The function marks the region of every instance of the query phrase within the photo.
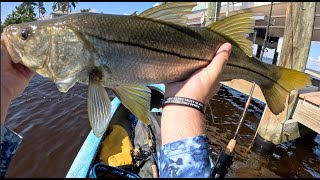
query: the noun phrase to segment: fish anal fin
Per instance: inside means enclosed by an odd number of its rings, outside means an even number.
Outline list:
[[[249,35],[248,34],[253,32],[255,21],[253,17],[253,13],[247,12],[246,13],[242,13],[231,16],[218,21],[214,22],[208,26],[209,29],[225,37],[226,37],[232,41],[242,49],[245,53],[247,55],[250,57],[254,56],[253,55],[253,45],[252,41],[251,41],[245,38]]]
[[[112,88],[112,89],[123,105],[129,110],[140,120],[146,124],[149,124],[149,118],[148,120],[150,108],[151,95],[151,91],[147,86],[143,85],[130,84],[126,84],[124,85],[120,85]]]
[[[91,79],[90,81],[89,79],[88,96],[88,113],[90,124],[92,128],[93,132],[97,137],[101,137],[105,132],[108,126],[111,119],[111,104],[110,100],[106,91],[99,81],[96,81]]]

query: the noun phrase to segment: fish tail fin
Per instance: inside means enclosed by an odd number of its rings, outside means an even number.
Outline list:
[[[287,97],[290,93],[292,90],[299,89],[306,87],[306,86],[311,84],[311,79],[309,75],[305,73],[299,71],[273,65],[270,65],[270,69],[274,72],[274,76],[273,78],[275,82],[271,84],[273,85],[267,86],[261,85],[260,87],[265,97],[268,106],[273,113],[277,115],[278,114],[284,110]]]
[[[221,20],[214,22],[207,27],[210,30],[224,38],[234,46],[239,48],[250,58],[249,61],[257,61],[253,66],[259,65],[261,69],[270,75],[265,75],[260,74],[266,78],[266,81],[260,81],[261,79],[257,80],[253,77],[245,77],[245,79],[256,80],[255,82],[259,85],[264,95],[268,105],[270,109],[274,114],[278,114],[284,110],[285,106],[286,99],[289,94],[292,90],[297,89],[304,88],[306,85],[311,84],[310,76],[302,72],[264,63],[254,57],[253,56],[253,44],[251,40],[246,39],[249,33],[252,33],[253,31],[255,21],[253,17],[254,13],[246,12],[227,17]]]

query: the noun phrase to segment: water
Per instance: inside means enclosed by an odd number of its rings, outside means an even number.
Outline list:
[[[87,114],[87,85],[78,84],[67,93],[60,93],[53,83],[37,75],[31,81],[29,86],[22,95],[12,102],[8,112],[6,126],[23,136],[23,140],[18,150],[12,160],[9,169],[7,173],[7,177],[33,177],[37,178],[44,177],[65,177],[77,153],[90,130],[90,127]],[[247,150],[254,136],[258,122],[261,117],[265,104],[259,101],[254,100],[251,104],[238,138],[237,141],[235,160],[227,177],[320,177],[320,135],[314,138],[317,134],[311,132],[311,135],[295,140],[277,146],[273,154],[266,156],[257,154]],[[218,154],[223,147],[224,149],[231,138],[232,138],[236,129],[239,117],[242,112],[247,96],[228,88],[222,87],[218,93],[210,102],[212,108],[213,118],[209,109],[206,110],[208,118],[207,123],[207,134],[209,138],[210,147],[214,154]],[[112,99],[114,97],[110,91],[108,92]]]

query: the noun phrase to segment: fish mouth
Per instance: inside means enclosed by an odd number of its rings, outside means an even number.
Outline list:
[[[7,28],[5,28],[1,36],[1,41],[3,41],[10,56],[11,56],[11,60],[15,63],[20,63],[18,62],[22,63],[22,55],[20,51],[16,48],[13,46],[13,42],[11,42],[9,36],[8,38]]]

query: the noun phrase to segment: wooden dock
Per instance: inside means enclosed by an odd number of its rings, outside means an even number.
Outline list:
[[[319,85],[307,87],[301,90],[293,90],[287,98],[287,103],[284,110],[277,115],[272,113],[267,105],[257,128],[257,133],[266,140],[271,142],[274,144],[278,144],[295,139],[301,136],[306,132],[302,126],[299,126],[299,123],[320,134],[320,113],[319,100],[320,98]],[[278,65],[284,67],[304,72],[306,65],[310,48],[311,40],[319,40],[314,37],[319,32],[317,27],[319,18],[316,12],[319,7],[316,2],[288,2],[285,7],[284,4],[275,4],[272,17],[276,14],[281,12],[285,24],[283,28],[283,39],[282,48]],[[224,84],[246,94],[248,94],[252,84],[248,82],[240,80],[233,80]],[[265,102],[266,102],[260,88],[256,88],[254,92],[253,97]],[[312,78],[312,84],[316,84],[320,78],[318,78],[318,74],[310,72],[309,73]],[[247,11],[266,14],[261,7],[247,9]],[[255,28],[257,28],[257,23],[256,21]],[[240,13],[240,11],[232,13]],[[260,55],[260,51],[256,54]],[[300,48],[293,48],[295,47],[302,47]]]
[[[273,11],[271,16],[272,18],[272,26],[270,26],[270,36],[273,37],[282,37],[285,35],[284,34],[286,15],[287,2],[278,2],[280,3],[275,3],[273,6]],[[240,13],[245,12],[251,12],[255,14],[265,15],[267,19],[263,20],[256,21],[255,25],[255,29],[266,29],[268,21],[267,21],[269,14],[270,9],[270,5],[263,5],[261,6],[253,7],[246,9],[237,10],[229,12],[229,16]],[[316,3],[316,12],[314,26],[312,36],[312,41],[320,41],[320,3]],[[220,14],[220,18],[222,18],[226,17],[226,13],[224,12]],[[258,43],[262,44],[262,42],[258,40],[257,41],[256,43]]]
[[[304,125],[314,131],[318,133],[320,133],[320,92],[317,87],[311,86],[307,87],[298,91],[299,95],[299,99],[297,103],[297,106],[293,114],[292,119]],[[249,95],[251,87],[252,87],[252,83],[249,82],[244,80],[236,79],[234,80],[222,83],[222,84],[232,88],[245,94]],[[253,98],[257,99],[265,103],[266,103],[266,101],[263,94],[262,93],[261,89],[257,86],[256,86],[253,94]]]
[[[305,70],[305,73],[309,74],[312,78],[312,85],[318,87],[319,92],[320,90],[320,74],[318,74],[309,70]]]

